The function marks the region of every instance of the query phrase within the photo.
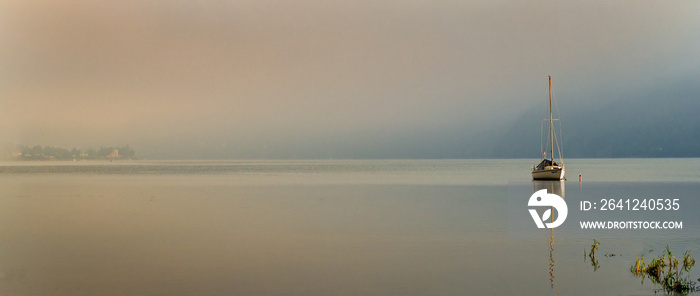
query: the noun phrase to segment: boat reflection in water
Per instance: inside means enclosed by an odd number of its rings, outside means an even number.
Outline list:
[[[560,196],[565,199],[565,181],[561,180],[554,180],[550,181],[540,180],[533,180],[533,193],[543,189],[547,189],[547,193],[555,194]],[[554,289],[554,281],[555,277],[554,270],[554,228],[550,228],[549,247],[549,277],[551,288]],[[555,219],[555,216],[553,213],[550,218],[552,223]],[[553,208],[551,212],[554,212]]]

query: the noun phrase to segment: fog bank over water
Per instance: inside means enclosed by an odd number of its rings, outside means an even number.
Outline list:
[[[634,90],[614,101],[600,102],[583,98],[577,93],[560,95],[559,106],[561,122],[556,122],[555,131],[561,126],[564,156],[571,158],[664,157],[700,157],[700,140],[696,137],[700,132],[700,119],[697,115],[700,110],[700,85],[696,83],[700,70],[694,76],[686,77],[675,76],[679,80],[664,84],[654,84]],[[517,119],[516,123],[497,132],[498,137],[488,157],[506,158],[532,157],[536,159],[541,136],[539,126],[541,119],[547,117],[545,108],[531,110]],[[542,129],[546,141],[547,126]],[[535,148],[524,151],[523,147]]]
[[[609,1],[598,3],[443,1],[417,2],[360,0],[346,3],[333,1],[184,1],[150,2],[136,1],[102,2],[6,1],[0,15],[0,120],[0,137],[4,143],[78,148],[131,145],[141,159],[281,158],[417,158],[538,157],[540,113],[547,95],[547,75],[552,75],[564,125],[565,139],[573,157],[693,156],[698,123],[689,113],[698,113],[700,49],[700,4],[696,1],[663,2]],[[648,153],[653,148],[687,147],[674,152]]]

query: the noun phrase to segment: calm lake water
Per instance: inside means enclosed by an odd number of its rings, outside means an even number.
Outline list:
[[[534,190],[552,185],[530,182],[529,169],[537,160],[388,160],[266,161],[58,162],[9,162],[0,164],[0,295],[483,295],[655,295],[655,285],[628,272],[636,256],[657,257],[667,244],[677,255],[687,250],[700,259],[700,224],[696,217],[700,207],[691,200],[700,199],[700,159],[576,159],[566,160],[568,180],[559,186],[573,213],[580,200],[596,200],[602,192],[633,198],[682,198],[681,210],[672,216],[685,222],[683,231],[615,232],[575,232],[573,221],[563,228],[527,233],[512,230],[523,223],[536,230],[533,220],[521,223],[512,213],[514,196],[523,201],[522,213],[527,216],[526,202]],[[597,267],[583,254],[595,240],[601,241]],[[693,279],[700,277],[699,266],[689,275]]]

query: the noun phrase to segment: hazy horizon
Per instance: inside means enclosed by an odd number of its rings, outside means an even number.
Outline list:
[[[141,159],[273,158],[448,158],[485,153],[500,141],[490,132],[510,130],[523,124],[519,119],[532,109],[543,107],[547,96],[547,75],[552,75],[556,97],[570,117],[593,106],[609,106],[619,102],[640,102],[630,114],[619,114],[621,121],[656,108],[644,94],[671,87],[686,91],[687,96],[700,97],[696,77],[700,77],[700,35],[699,2],[611,1],[590,3],[539,1],[432,1],[428,2],[374,1],[335,2],[321,1],[146,1],[92,2],[6,1],[0,15],[0,66],[0,143],[82,148],[130,145]],[[667,118],[641,120],[637,128],[664,122]],[[664,111],[669,115],[686,112],[687,104]],[[577,118],[578,129],[586,129],[588,122]],[[600,128],[591,124],[591,133]],[[537,124],[531,129],[539,135]]]

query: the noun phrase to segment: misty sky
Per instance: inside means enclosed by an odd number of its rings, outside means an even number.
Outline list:
[[[460,134],[480,133],[493,126],[508,126],[512,119],[547,99],[547,75],[552,75],[559,100],[570,97],[604,101],[621,99],[619,95],[685,75],[699,75],[700,64],[700,1],[332,1],[300,0],[281,1],[255,0],[222,1],[1,1],[0,18],[0,138],[6,143],[80,148],[131,145],[141,158],[372,157],[374,148],[385,152],[428,140],[439,141]],[[424,157],[433,157],[427,145]]]

